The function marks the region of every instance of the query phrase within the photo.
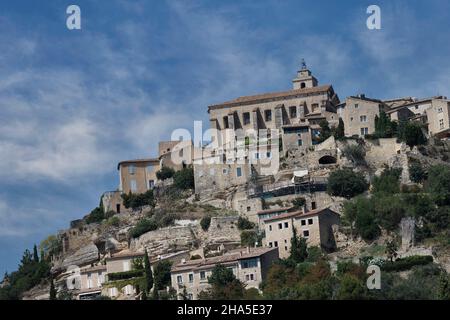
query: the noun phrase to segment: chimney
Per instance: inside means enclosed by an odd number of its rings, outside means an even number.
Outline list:
[[[184,264],[186,263],[186,259],[184,257],[182,260],[181,258],[181,263]]]

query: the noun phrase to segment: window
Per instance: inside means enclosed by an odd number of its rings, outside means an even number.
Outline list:
[[[155,186],[154,180],[149,180],[148,183],[148,189],[152,190],[153,188],[154,190],[154,184]]]
[[[284,242],[287,243],[287,239],[285,239]]]
[[[182,284],[183,282],[183,280],[182,275],[178,275],[177,278],[177,282],[178,284]]]
[[[441,107],[438,108],[438,113],[442,113],[443,112],[443,108]]]
[[[318,104],[313,104],[311,105],[312,107],[312,112],[316,112],[318,110],[319,106]]]
[[[123,271],[126,272],[131,270],[130,265],[130,261],[123,261]]]
[[[288,224],[289,226],[288,222],[285,222],[284,225],[285,228],[288,228]]]
[[[363,136],[368,134],[368,128],[366,127],[362,128],[361,129],[361,135]]]
[[[278,242],[276,241],[274,241],[274,246],[277,247],[278,247]]]
[[[350,121],[353,121],[353,117],[352,118],[351,116]]]
[[[236,168],[236,173],[237,177],[241,177],[242,175],[242,171],[241,167],[237,167],[239,168]]]
[[[415,109],[418,109],[420,107],[417,105],[415,105]]]
[[[444,129],[444,120],[442,119],[439,120],[440,129]]]
[[[273,158],[272,157],[272,156],[271,152],[267,152],[266,154],[266,158],[269,159]]]
[[[250,123],[250,114],[249,112],[245,112],[244,114],[243,112],[243,121],[244,125],[246,125]]]
[[[367,116],[366,115],[362,115],[361,117],[360,115],[360,122],[367,122]]]
[[[356,109],[360,108],[359,107],[359,104],[355,104],[354,107]]]
[[[264,113],[265,117],[265,121],[272,121],[272,111],[270,110],[265,110]]]
[[[301,225],[304,226],[306,225],[306,220],[301,220]]]
[[[258,266],[258,260],[255,258],[251,259],[249,259],[243,260],[241,262],[241,268],[245,269],[248,268],[254,268]]]
[[[288,252],[288,247],[287,246],[284,247],[286,252],[287,250]]]
[[[223,170],[223,174],[226,175],[228,174],[228,171],[225,167]]]
[[[130,180],[130,188],[132,192],[137,192],[137,185],[136,180],[132,179],[134,180]]]
[[[116,211],[119,215],[121,211],[121,205],[120,204],[116,204]]]
[[[298,146],[302,146],[303,144],[303,143],[302,139],[298,139],[297,144],[298,142]]]
[[[311,225],[313,224],[313,219],[311,218],[309,219],[308,220],[308,224]]]
[[[297,116],[297,110],[296,106],[293,106],[289,107],[289,113],[291,118],[296,118]]]
[[[194,279],[194,275],[193,274],[189,274],[189,283],[192,283]]]
[[[200,274],[200,278],[201,280],[205,280],[206,278],[206,272],[205,271],[201,271]]]
[[[89,273],[87,276],[87,288],[90,289],[93,287],[92,279],[92,275]]]
[[[269,225],[269,231],[272,231],[272,225]]]
[[[314,211],[317,207],[316,203],[314,200],[311,204],[312,211],[313,209]]]
[[[305,237],[309,237],[309,231],[308,230],[304,230],[303,232],[303,236]]]
[[[135,165],[131,164],[130,166],[129,164],[128,171],[130,175],[134,175],[136,171],[136,169]]]
[[[259,159],[259,153],[257,152],[255,153],[254,154],[254,158],[255,160]]]
[[[282,229],[282,223],[279,223],[278,225],[278,229]]]
[[[229,128],[229,125],[228,116],[225,116],[224,118],[223,116],[223,120],[224,128],[227,129]]]
[[[269,242],[269,247],[271,247],[272,249],[273,245],[272,242]]]
[[[100,286],[105,282],[105,278],[104,273],[100,273],[99,275],[98,273],[98,287],[102,287]]]
[[[246,209],[248,213],[249,212],[251,211],[251,207],[249,206],[248,205]]]

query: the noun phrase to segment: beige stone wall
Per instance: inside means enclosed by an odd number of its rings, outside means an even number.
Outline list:
[[[121,258],[117,258],[107,259],[106,263],[107,271],[108,274],[120,272],[124,272],[133,270],[133,260],[134,260],[140,257],[125,257]]]
[[[102,196],[102,202],[104,210],[105,213],[111,211],[113,211],[117,213],[122,213],[126,211],[127,210],[123,205],[123,200],[121,196],[121,192],[119,191],[113,191],[111,192],[105,192]]]
[[[106,276],[106,272],[107,271],[103,270],[101,271],[85,272],[81,273],[80,277],[81,283],[81,290],[83,290],[101,288],[103,283],[105,282]]]
[[[262,200],[259,198],[252,198],[250,199],[243,199],[239,201],[238,202],[238,207],[236,208],[239,213],[245,216],[251,221],[255,223],[259,223],[258,218],[257,212],[261,211],[262,209]]]
[[[144,193],[150,189],[149,185],[152,180],[155,184],[157,180],[156,173],[159,169],[159,163],[153,162],[138,162],[136,163],[125,163],[120,165],[119,169],[120,173],[121,187],[123,192],[128,194],[129,192],[136,193]],[[132,180],[136,181],[136,190],[132,190]],[[133,174],[130,168],[132,165],[135,169]]]
[[[346,100],[346,105],[342,112],[342,118],[344,122],[345,128],[345,136],[351,136],[356,135],[361,136],[361,128],[368,128],[368,134],[373,134],[375,130],[375,118],[380,112],[380,103],[352,97],[348,97]],[[365,116],[365,121],[363,119]]]
[[[437,135],[450,129],[450,102],[446,100],[442,99],[433,99],[431,106],[426,111],[428,119],[428,130],[430,135]]]

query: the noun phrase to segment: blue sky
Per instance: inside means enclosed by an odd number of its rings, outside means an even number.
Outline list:
[[[116,165],[119,160],[156,155],[157,141],[169,138],[172,130],[181,127],[191,129],[195,120],[207,120],[207,105],[244,95],[288,89],[303,57],[321,84],[331,83],[342,99],[351,94],[362,93],[375,97],[450,95],[449,1],[437,1],[208,1],[41,1],[0,1],[0,183],[0,272],[14,270],[23,251],[47,236],[67,227],[70,220],[82,217],[98,204],[100,195],[105,191],[115,189],[119,183]],[[66,7],[71,4],[80,5],[82,17],[82,31],[69,31],[66,27]],[[374,31],[366,29],[366,9],[371,3],[381,6],[382,29]]]

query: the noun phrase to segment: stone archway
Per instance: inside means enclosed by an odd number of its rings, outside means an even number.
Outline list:
[[[328,155],[324,155],[326,156],[322,156],[319,160],[319,164],[325,165],[328,164],[335,164],[337,163],[337,159],[335,157]]]

